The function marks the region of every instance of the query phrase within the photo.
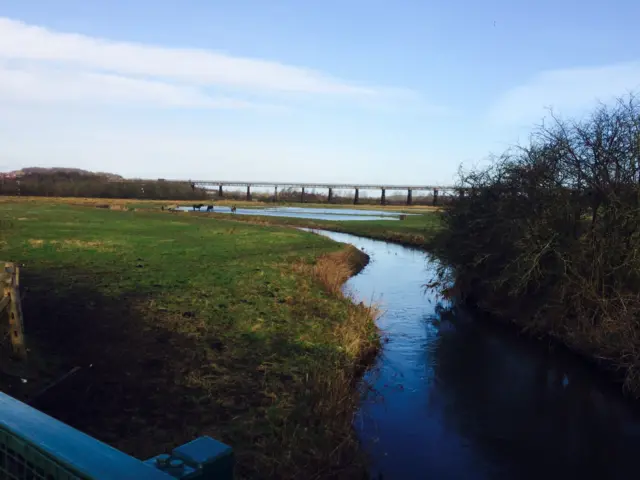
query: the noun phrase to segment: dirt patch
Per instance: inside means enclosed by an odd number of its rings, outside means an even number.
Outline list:
[[[86,241],[74,239],[67,239],[63,240],[54,240],[47,242],[51,245],[53,245],[59,248],[76,249],[88,249],[105,252],[110,252],[115,250],[117,245],[112,242],[96,241]]]
[[[100,248],[104,247],[104,242],[94,241],[69,240],[64,240],[63,243],[64,245],[71,246],[78,248]]]
[[[40,248],[47,244],[50,245],[66,248],[85,249],[91,249],[99,251],[112,251],[116,248],[114,244],[109,242],[95,241],[85,241],[74,239],[56,240],[46,241],[42,239],[29,239],[28,242],[31,247]]]
[[[114,245],[100,241],[92,241],[70,240],[64,240],[63,245],[68,247],[82,249],[91,249],[101,251],[114,251]]]

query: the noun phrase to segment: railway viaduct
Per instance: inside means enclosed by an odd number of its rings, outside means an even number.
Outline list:
[[[334,190],[354,190],[353,204],[358,204],[360,190],[381,190],[381,203],[383,206],[386,202],[386,190],[402,190],[407,192],[406,201],[407,206],[412,204],[412,194],[416,191],[428,191],[432,192],[433,198],[433,203],[437,204],[439,194],[443,192],[450,192],[455,190],[455,187],[443,185],[419,185],[365,184],[352,183],[348,184],[326,183],[306,183],[247,181],[227,181],[205,180],[188,180],[192,186],[210,189],[217,189],[219,198],[224,196],[224,187],[242,187],[246,188],[246,196],[249,201],[251,198],[251,187],[273,188],[276,200],[278,196],[278,189],[284,187],[300,189],[301,193],[301,202],[304,202],[305,189],[316,188],[328,189],[328,202],[331,203]]]

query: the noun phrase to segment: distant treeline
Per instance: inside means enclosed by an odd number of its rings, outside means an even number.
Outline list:
[[[141,199],[176,200],[204,200],[209,196],[206,190],[198,188],[188,183],[169,182],[160,180],[156,181],[110,181],[106,176],[99,174],[90,174],[71,171],[58,171],[50,172],[28,172],[17,178],[0,178],[0,195],[29,196],[75,197],[116,198]]]
[[[620,372],[628,389],[640,397],[640,103],[632,96],[620,99],[615,105],[602,105],[587,119],[563,120],[553,116],[534,132],[530,145],[510,150],[496,158],[489,168],[460,172],[459,185],[467,195],[456,197],[452,206],[442,213],[443,226],[431,244],[431,250],[443,261],[439,277],[431,286],[444,288],[453,298],[469,302],[498,318],[514,323],[532,334],[552,336],[574,349]]]
[[[67,197],[112,198],[171,200],[213,200],[224,199],[247,200],[246,190],[223,188],[223,197],[219,197],[217,188],[209,189],[199,188],[190,183],[159,180],[125,180],[112,174],[94,173],[82,170],[58,168],[53,169],[30,168],[22,170],[18,178],[0,177],[0,195]],[[303,197],[301,189],[283,188],[278,191],[277,200],[274,191],[266,192],[258,190],[251,191],[251,199],[257,201],[287,203],[328,203],[328,193],[326,189],[307,189]],[[334,204],[353,204],[355,191],[351,190],[334,190],[331,201]],[[379,205],[381,201],[379,191],[374,195],[369,191],[360,190],[358,204],[367,205]],[[393,205],[406,205],[407,194],[387,191],[386,204]],[[433,194],[420,195],[421,192],[415,191],[411,202],[416,205],[434,205]],[[445,205],[451,202],[451,196],[440,195],[437,200],[437,205]]]

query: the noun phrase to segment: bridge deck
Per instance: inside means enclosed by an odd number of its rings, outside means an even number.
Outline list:
[[[252,182],[244,181],[236,181],[192,180],[196,185],[219,186],[237,186],[242,187],[246,186],[259,187],[287,187],[310,188],[355,189],[365,189],[408,190],[431,190],[436,189],[440,190],[453,189],[453,186],[423,185],[404,185],[382,184],[347,184],[327,183],[311,182],[307,183],[295,182],[268,182],[258,181]]]
[[[280,182],[268,181],[206,180],[162,180],[167,182],[184,183],[191,183],[200,186],[221,186],[250,187],[286,187],[309,188],[344,189],[360,189],[365,190],[369,189],[386,190],[454,190],[456,187],[452,185],[431,185],[409,184],[404,185],[384,184],[335,183],[315,182],[290,182],[284,181]],[[154,182],[159,180],[143,179],[128,179],[126,180],[115,180],[113,181],[136,182]]]

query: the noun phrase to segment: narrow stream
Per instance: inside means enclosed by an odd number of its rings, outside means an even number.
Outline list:
[[[433,274],[434,266],[424,252],[351,235],[318,231],[339,242],[350,243],[370,254],[371,262],[360,274],[350,279],[345,287],[359,301],[378,303],[384,313],[378,322],[386,341],[374,367],[366,374],[366,381],[373,387],[363,401],[355,426],[365,451],[370,455],[372,475],[377,478],[422,479],[516,479],[571,478],[625,479],[640,477],[640,405],[624,398],[619,387],[607,381],[570,353],[518,335],[511,329],[475,319],[467,313],[443,308],[423,286]]]

